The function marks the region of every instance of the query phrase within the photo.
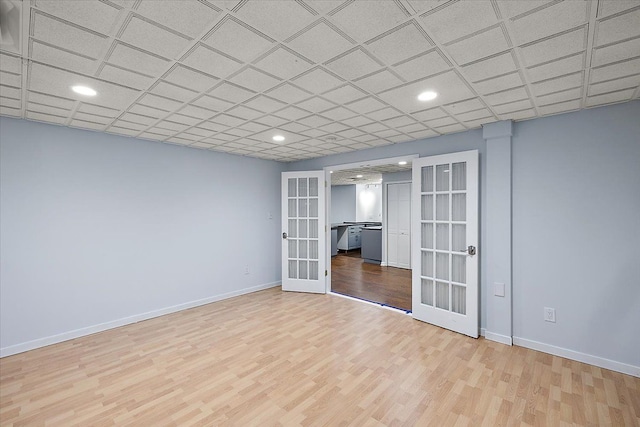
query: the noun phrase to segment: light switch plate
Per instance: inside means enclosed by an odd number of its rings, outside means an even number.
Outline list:
[[[494,294],[495,296],[504,297],[505,295],[505,284],[503,283],[494,282]]]

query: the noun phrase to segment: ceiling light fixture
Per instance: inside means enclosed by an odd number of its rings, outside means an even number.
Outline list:
[[[285,137],[281,135],[276,135],[272,137],[273,140],[277,142],[281,142],[285,140]]]
[[[334,173],[332,172],[334,171],[330,171],[330,174]]]
[[[356,178],[363,178],[363,175],[357,175]]]
[[[399,161],[398,164],[401,165],[406,165],[407,163],[407,161]]]
[[[418,96],[418,100],[423,101],[429,101],[435,99],[438,95],[436,92],[432,91],[427,91],[420,93]]]
[[[77,93],[82,95],[89,96],[94,96],[98,93],[95,90],[86,86],[77,85],[70,88]]]

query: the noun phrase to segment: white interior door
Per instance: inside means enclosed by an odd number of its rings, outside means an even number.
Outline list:
[[[419,230],[420,238],[415,238],[413,243],[412,312],[414,318],[477,338],[478,334],[478,257],[477,253],[478,231],[478,151],[470,151],[417,159],[413,161],[413,195],[412,222],[415,230]]]
[[[286,291],[321,293],[326,293],[325,278],[325,196],[324,171],[307,171],[303,172],[282,172],[282,289]]]
[[[389,266],[408,269],[411,268],[411,208],[411,183],[391,183],[387,185],[387,210],[388,214],[387,223],[387,265]]]

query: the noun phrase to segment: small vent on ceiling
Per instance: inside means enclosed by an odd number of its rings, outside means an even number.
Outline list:
[[[20,54],[21,48],[20,42],[21,28],[21,2],[14,0],[0,0],[0,49]]]

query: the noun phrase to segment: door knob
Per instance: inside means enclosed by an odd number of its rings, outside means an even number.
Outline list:
[[[475,255],[476,253],[476,247],[471,245],[466,249],[460,250],[460,252],[466,253],[469,255]]]
[[[288,236],[286,232],[283,232],[282,234],[282,238],[285,239],[287,239]]]

